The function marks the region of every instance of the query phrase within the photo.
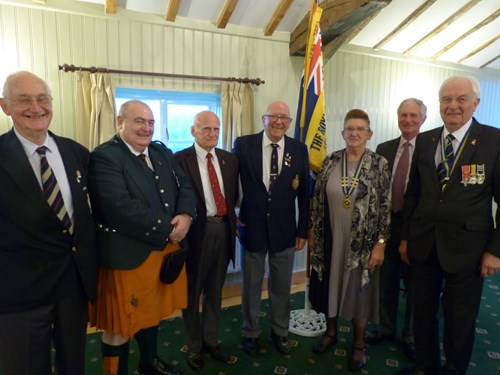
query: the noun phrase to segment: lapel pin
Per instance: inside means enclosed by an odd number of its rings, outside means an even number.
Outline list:
[[[76,179],[77,183],[80,183],[81,181],[81,172],[78,170],[76,170]]]
[[[471,144],[474,145],[475,145],[477,141],[475,138],[471,140]]]

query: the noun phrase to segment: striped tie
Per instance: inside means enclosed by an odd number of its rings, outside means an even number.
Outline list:
[[[444,190],[450,177],[451,171],[454,161],[454,152],[452,142],[455,136],[448,134],[445,139],[445,143],[444,158],[439,164],[437,168],[438,177],[439,183],[441,187],[441,191],[445,191]]]
[[[58,185],[57,180],[47,160],[46,155],[47,147],[41,145],[36,151],[40,156],[40,161],[43,189],[44,195],[51,208],[65,227],[72,233],[72,223],[64,205],[64,203],[61,192]]]

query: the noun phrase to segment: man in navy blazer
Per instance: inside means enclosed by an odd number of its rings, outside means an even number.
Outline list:
[[[231,358],[217,341],[222,299],[222,291],[230,259],[234,264],[235,252],[236,218],[235,207],[238,191],[238,162],[236,156],[224,150],[216,148],[219,139],[220,121],[215,113],[208,111],[202,111],[195,116],[191,131],[195,141],[194,145],[176,153],[174,157],[189,178],[197,196],[197,219],[190,228],[186,238],[189,244],[190,253],[186,261],[188,284],[188,306],[183,311],[183,319],[188,351],[187,360],[190,367],[195,369],[203,367],[202,349],[210,354],[214,359],[224,363],[230,362]],[[224,204],[218,204],[210,176],[208,158],[213,166]],[[199,311],[200,299],[203,294],[203,300],[201,317]]]
[[[480,100],[480,85],[474,77],[454,76],[444,81],[439,91],[440,111],[444,126],[423,133],[418,136],[405,198],[404,219],[400,249],[402,259],[413,266],[414,296],[414,332],[417,355],[417,364],[400,372],[402,374],[424,375],[429,374],[466,374],[473,347],[476,320],[479,308],[484,276],[491,275],[500,270],[500,210],[496,214],[496,228],[492,213],[492,201],[500,203],[500,130],[480,123],[472,116]],[[446,364],[441,368],[440,358],[438,312],[441,299],[444,313],[444,351]],[[451,135],[452,148],[447,147]],[[439,165],[447,160],[447,165]],[[437,170],[441,171],[439,179]]]
[[[242,306],[243,312],[243,349],[252,356],[259,351],[258,338],[262,331],[259,321],[262,287],[265,269],[265,259],[267,254],[269,265],[268,286],[269,294],[271,329],[271,337],[278,351],[283,354],[289,354],[291,347],[288,338],[288,330],[290,310],[290,292],[295,251],[303,248],[307,238],[309,207],[309,196],[308,192],[309,166],[307,150],[305,145],[285,135],[291,123],[289,108],[285,102],[278,101],[270,104],[262,118],[264,131],[254,135],[240,137],[235,140],[233,152],[238,156],[242,194],[239,216],[239,237],[242,248],[243,286]],[[271,158],[273,154],[277,157],[277,172],[273,175]],[[296,213],[297,202],[298,218]]]
[[[3,112],[12,118],[14,128],[0,137],[0,371],[3,375],[36,374],[51,374],[53,366],[60,375],[83,375],[85,371],[85,354],[88,300],[95,301],[97,276],[94,224],[88,202],[87,185],[87,165],[89,153],[86,148],[72,140],[56,136],[48,130],[53,115],[51,92],[46,83],[31,72],[21,71],[7,77],[0,102]],[[41,164],[41,157],[37,151],[42,145],[46,148],[45,157],[57,181],[57,187],[61,194],[63,203],[70,220],[61,220],[57,215],[61,210],[52,208],[44,194]],[[55,348],[55,365],[51,364],[51,346]]]

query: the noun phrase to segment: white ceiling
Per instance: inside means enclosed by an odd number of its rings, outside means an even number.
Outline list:
[[[396,29],[401,28],[400,32],[388,42],[380,47],[380,50],[401,54],[437,28],[463,7],[472,2],[478,3],[448,24],[446,28],[442,29],[408,54],[408,56],[431,59],[436,53],[449,46],[446,52],[443,53],[435,60],[463,64],[467,66],[500,69],[500,17],[496,17],[493,21],[471,33],[452,46],[451,44],[488,17],[500,10],[500,0],[437,0],[417,18],[407,25],[400,24],[418,8],[429,0],[393,0],[348,43],[371,48]],[[239,0],[228,24],[264,29],[281,0]],[[178,16],[182,18],[209,21],[215,23],[226,0],[181,0]],[[311,0],[294,0],[276,30],[284,32],[291,32],[307,13],[311,4]],[[118,0],[118,14],[124,8],[135,11],[165,15],[169,0]],[[71,0],[95,3],[104,5],[105,0]],[[484,46],[480,51],[476,50]]]

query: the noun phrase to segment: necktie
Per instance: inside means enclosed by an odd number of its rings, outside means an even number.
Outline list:
[[[213,156],[211,153],[207,153],[207,167],[212,191],[216,205],[217,211],[217,216],[226,216],[228,213],[226,202],[221,190],[215,169],[211,160]]]
[[[138,155],[139,159],[140,159],[147,165],[146,155],[142,153]]]
[[[448,181],[451,173],[451,169],[454,161],[454,152],[452,142],[455,136],[448,134],[445,139],[445,143],[444,158],[439,164],[437,170],[439,183],[441,187],[441,191],[444,191]]]
[[[42,179],[43,193],[49,205],[53,211],[66,228],[72,232],[72,223],[64,205],[64,203],[61,192],[58,185],[57,180],[47,160],[46,155],[47,147],[41,145],[36,151],[40,156],[40,162]]]
[[[269,191],[270,191],[278,175],[278,144],[273,143],[271,144],[272,148],[271,161],[270,168],[270,172]]]
[[[404,149],[399,159],[394,175],[392,185],[392,208],[393,212],[397,213],[401,211],[403,207],[405,187],[406,187],[406,180],[408,172],[409,166],[409,150],[410,142],[406,141],[403,145]]]

